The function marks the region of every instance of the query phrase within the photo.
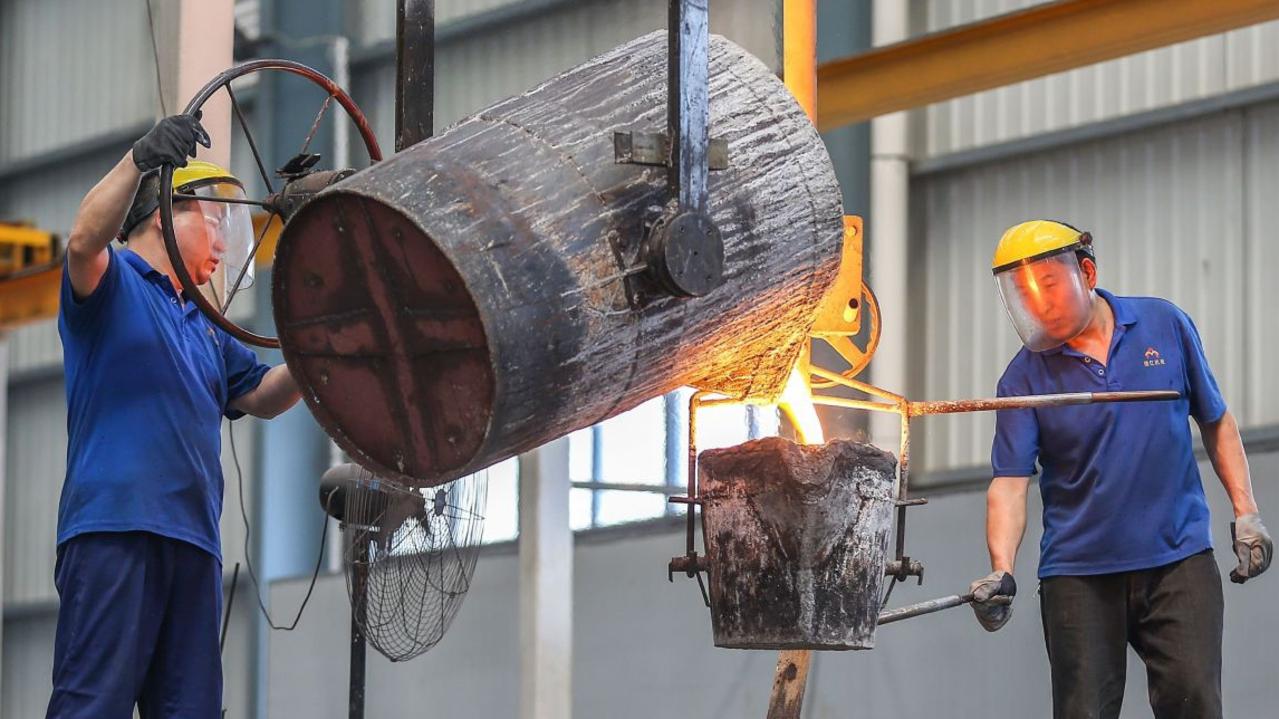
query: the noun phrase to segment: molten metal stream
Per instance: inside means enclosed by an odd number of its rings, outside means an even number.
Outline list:
[[[824,434],[812,398],[812,392],[806,377],[797,364],[792,370],[784,389],[778,406],[786,415],[795,429],[798,442],[802,444],[824,444]]]

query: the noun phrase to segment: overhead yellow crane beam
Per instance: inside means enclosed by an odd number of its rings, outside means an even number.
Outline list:
[[[1279,18],[1279,1],[1269,0],[1061,0],[880,48],[819,66],[817,73],[817,128],[824,131],[879,116],[1229,30]]]
[[[56,235],[28,226],[0,222],[0,332],[14,329],[24,324],[57,317],[63,262]],[[263,236],[256,263],[259,269],[269,267],[281,227],[278,216],[271,215],[272,224]],[[261,235],[263,224],[269,216],[256,212],[253,218],[255,232]]]
[[[30,225],[0,222],[0,331],[11,329],[27,322],[54,316],[57,310],[61,273],[61,259],[58,237],[52,233],[40,230]]]

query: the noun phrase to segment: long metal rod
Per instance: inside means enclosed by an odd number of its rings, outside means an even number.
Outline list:
[[[367,578],[369,555],[369,542],[366,530],[352,530],[355,534],[354,560],[351,567],[352,577],[352,610],[350,628],[350,655],[348,693],[348,719],[363,719],[365,710],[366,644],[362,626],[366,618],[367,604]]]
[[[695,550],[695,519],[698,494],[697,469],[697,412],[699,408],[707,399],[708,393],[699,389],[691,395],[689,402],[687,436],[688,434],[687,461],[688,465],[687,494],[690,501],[687,507],[686,544],[687,555],[691,556]]]
[[[684,495],[686,491],[684,487],[662,484],[648,484],[637,482],[577,481],[570,483],[573,489],[582,489],[608,491],[644,492],[674,496]]]
[[[970,603],[975,599],[971,593],[962,595],[952,595],[922,602],[882,612],[879,616],[878,624],[883,625],[919,616]],[[991,597],[990,603],[997,604],[1011,604],[1011,597]]]
[[[882,398],[897,403],[904,401],[903,396],[870,384],[859,381],[815,365],[810,365],[809,370],[811,374],[846,387],[857,390],[869,395]]]
[[[905,552],[904,548],[905,536],[907,500],[909,496],[910,415],[909,403],[903,402],[901,416],[901,434],[898,464],[898,489],[897,494],[898,502],[897,511],[895,557],[903,571],[909,566],[905,560]]]
[[[901,405],[865,400],[861,400],[822,395],[813,395],[812,400],[815,404],[825,405],[851,409],[899,413]]]
[[[980,399],[941,401],[918,401],[909,403],[911,415],[946,414],[1020,408],[1034,408],[1099,403],[1151,401],[1166,401],[1179,399],[1180,395],[1177,391],[1126,391],[1122,392],[1066,393]]]
[[[965,604],[971,602],[974,597],[970,594],[964,595],[953,595],[923,602],[883,612],[879,615],[878,625],[883,625]]]
[[[433,130],[434,88],[435,13],[434,0],[397,0],[396,45],[395,147],[398,152],[432,135]]]
[[[709,25],[708,0],[668,0],[668,101],[667,132],[671,157],[668,177],[671,189],[677,193],[680,208],[702,211],[706,210],[708,193],[709,99],[708,87],[709,65]]]
[[[234,113],[237,118],[243,134],[250,148],[264,183],[264,188],[267,194],[271,194],[275,192],[273,184],[262,157],[237,98],[231,87],[229,80],[224,87],[230,99]]]

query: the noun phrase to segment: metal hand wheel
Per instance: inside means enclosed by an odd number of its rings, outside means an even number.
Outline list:
[[[371,163],[382,160],[381,150],[366,117],[350,96],[331,79],[306,65],[286,60],[264,59],[242,64],[220,73],[196,93],[183,112],[194,115],[219,89],[224,89],[229,97],[235,115],[254,157],[268,196],[262,200],[231,199],[161,192],[159,206],[162,232],[167,252],[175,273],[190,297],[212,322],[240,341],[261,347],[279,348],[279,338],[256,334],[232,322],[225,315],[272,224],[277,217],[283,222],[300,203],[289,201],[288,190],[292,184],[306,184],[304,195],[310,196],[325,183],[303,183],[303,178],[321,175],[312,168],[320,157],[306,153],[330,104],[336,100],[359,131]],[[182,200],[198,199],[203,202],[232,202],[257,206],[268,213],[257,236],[244,266],[227,290],[219,306],[197,290],[183,260],[173,228],[173,199]],[[276,173],[285,184],[278,193],[231,86],[233,80],[260,71],[279,71],[303,77],[318,86],[327,93],[298,155]],[[160,168],[160,188],[171,188],[175,168],[169,164]],[[325,181],[336,181],[350,172],[339,170],[323,177]]]

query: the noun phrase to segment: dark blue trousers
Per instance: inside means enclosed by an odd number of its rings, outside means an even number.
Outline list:
[[[221,710],[222,684],[219,630],[222,597],[220,560],[191,544],[146,532],[84,533],[59,546],[54,580],[60,599],[54,654],[53,690],[46,717],[62,719],[130,719],[135,703],[143,719],[170,717],[217,719]]]

